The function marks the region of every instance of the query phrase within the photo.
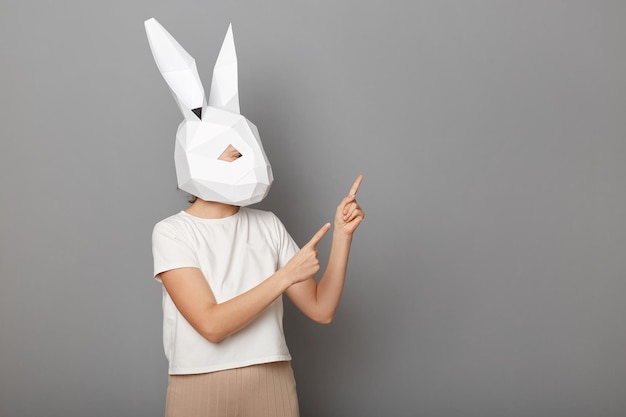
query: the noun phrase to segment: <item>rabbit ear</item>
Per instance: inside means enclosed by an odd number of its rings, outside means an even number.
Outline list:
[[[195,61],[182,47],[155,19],[151,18],[144,23],[150,47],[159,70],[172,91],[182,113],[187,120],[196,120],[200,119],[199,110],[206,106],[205,94],[197,70]]]
[[[231,24],[229,27],[214,68],[209,100],[209,106],[217,107],[235,113],[240,114],[238,91],[238,81],[237,60]]]

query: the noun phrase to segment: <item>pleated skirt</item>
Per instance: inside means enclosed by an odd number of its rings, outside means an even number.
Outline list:
[[[202,374],[182,375],[170,375],[166,400],[166,417],[299,417],[299,412],[295,380],[290,361],[280,361]]]

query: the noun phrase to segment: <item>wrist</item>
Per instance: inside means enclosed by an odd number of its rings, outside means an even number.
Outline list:
[[[280,289],[281,293],[285,292],[294,282],[292,282],[291,276],[283,267],[277,271],[272,276]]]
[[[351,243],[353,235],[342,231],[337,228],[334,228],[333,233],[333,240],[336,240],[342,242]]]

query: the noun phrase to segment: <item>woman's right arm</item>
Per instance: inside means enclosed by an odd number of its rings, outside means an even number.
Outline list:
[[[195,330],[212,343],[218,343],[240,330],[250,323],[293,284],[306,280],[314,275],[319,269],[316,246],[331,226],[327,223],[312,238],[286,265],[255,287],[225,302],[218,303],[208,283],[199,268],[191,267],[173,269],[161,273],[160,277],[169,295],[179,311]]]

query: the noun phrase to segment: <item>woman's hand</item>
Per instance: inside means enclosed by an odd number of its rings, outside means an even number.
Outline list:
[[[293,284],[304,281],[312,277],[319,271],[320,267],[318,256],[318,251],[316,246],[327,232],[330,228],[330,223],[326,223],[311,239],[308,243],[303,246],[288,262],[283,269]]]
[[[343,233],[347,236],[351,236],[360,224],[364,218],[364,213],[356,200],[356,195],[359,187],[363,179],[363,175],[359,175],[350,190],[348,194],[341,202],[337,208],[334,222],[335,232]]]

